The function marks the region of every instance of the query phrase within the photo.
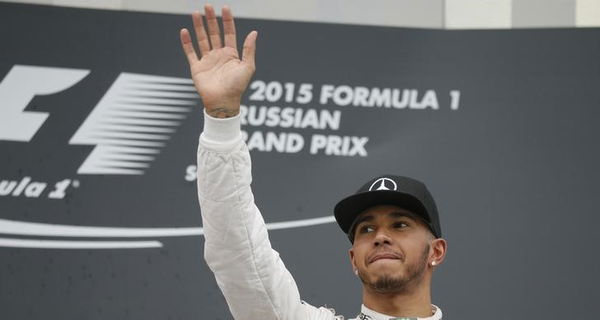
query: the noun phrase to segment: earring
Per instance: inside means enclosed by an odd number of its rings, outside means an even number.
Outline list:
[[[437,264],[436,261],[432,261],[431,264],[433,266],[435,266]]]
[[[358,269],[354,269],[354,272],[357,277],[358,275]]]

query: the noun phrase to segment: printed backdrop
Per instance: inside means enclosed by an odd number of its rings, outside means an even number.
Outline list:
[[[439,205],[443,234],[450,244],[446,261],[434,272],[433,299],[448,319],[546,319],[594,317],[593,303],[598,300],[597,226],[600,222],[596,203],[599,175],[600,29],[448,31],[237,19],[239,35],[258,29],[257,71],[242,105],[243,129],[252,152],[255,196],[269,226],[272,242],[295,277],[304,300],[314,305],[326,305],[351,318],[360,310],[360,286],[348,263],[349,242],[332,221],[332,208],[336,202],[376,175],[390,173],[411,176],[426,182]],[[228,319],[232,317],[203,258],[203,240],[195,183],[195,154],[202,123],[202,108],[188,75],[187,63],[179,45],[178,29],[192,25],[188,16],[64,8],[1,3],[0,14],[0,319]]]

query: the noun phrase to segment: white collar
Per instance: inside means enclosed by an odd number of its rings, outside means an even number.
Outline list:
[[[357,318],[357,320],[393,320],[397,319],[416,320],[442,320],[442,312],[440,308],[434,305],[432,305],[433,310],[436,310],[432,316],[424,318],[410,317],[398,317],[390,316],[383,314],[377,312],[368,308],[363,304],[361,307],[361,314]]]

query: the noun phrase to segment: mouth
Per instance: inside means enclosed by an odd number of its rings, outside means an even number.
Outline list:
[[[376,254],[369,259],[368,262],[369,264],[373,263],[377,261],[390,260],[402,260],[402,256],[398,254],[391,252],[386,252],[384,253],[380,253]]]

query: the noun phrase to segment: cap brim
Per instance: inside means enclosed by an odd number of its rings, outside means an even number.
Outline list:
[[[376,191],[370,191],[349,196],[338,202],[334,209],[334,215],[338,224],[347,235],[355,219],[368,208],[379,205],[395,205],[412,212],[422,217],[431,228],[431,220],[427,211],[422,203],[415,197],[409,194],[390,190],[380,190]]]

